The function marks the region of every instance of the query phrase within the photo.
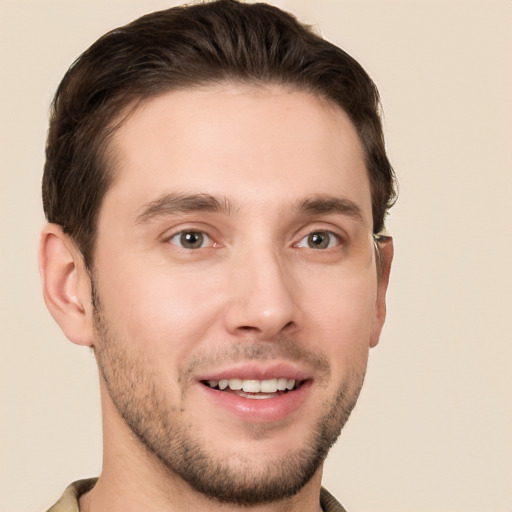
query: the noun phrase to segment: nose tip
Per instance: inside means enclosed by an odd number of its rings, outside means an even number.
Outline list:
[[[281,332],[291,330],[295,322],[286,319],[266,309],[259,318],[254,314],[251,319],[247,319],[247,325],[242,325],[243,322],[232,329],[234,333],[242,335],[250,335],[257,338],[261,337],[265,339],[273,337]]]
[[[278,262],[273,261],[270,265],[268,263],[259,269],[253,265],[242,271],[237,272],[236,287],[237,292],[232,296],[226,315],[226,327],[229,332],[238,336],[248,335],[262,339],[269,339],[283,332],[287,333],[300,325],[300,310],[296,301],[297,286],[289,272],[282,270]]]

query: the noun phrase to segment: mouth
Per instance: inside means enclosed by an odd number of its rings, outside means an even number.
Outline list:
[[[285,394],[298,389],[302,386],[305,381],[296,379],[289,379],[285,377],[274,378],[261,380],[255,379],[248,379],[234,378],[215,380],[203,380],[202,384],[212,389],[236,395],[237,396],[250,399],[270,399],[279,397]]]
[[[230,416],[221,415],[221,422],[233,415],[243,422],[258,423],[274,424],[283,420],[299,410],[312,394],[314,380],[314,376],[295,365],[284,362],[276,362],[271,364],[258,364],[250,363],[222,369],[200,377],[197,382],[204,391],[205,403],[205,414],[209,407],[207,404],[212,403],[216,412],[218,407],[230,414]]]

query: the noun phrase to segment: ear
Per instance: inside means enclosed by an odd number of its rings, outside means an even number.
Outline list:
[[[386,294],[388,286],[392,260],[394,251],[393,242],[391,237],[386,236],[377,242],[380,259],[377,263],[378,267],[377,274],[378,283],[377,284],[377,296],[371,337],[370,342],[371,349],[376,346],[379,340],[386,316]]]
[[[46,306],[69,340],[77,344],[87,346],[94,346],[94,329],[91,300],[91,291],[90,278],[80,252],[72,241],[57,224],[48,223],[43,229],[41,233],[38,259],[43,288],[43,294]]]

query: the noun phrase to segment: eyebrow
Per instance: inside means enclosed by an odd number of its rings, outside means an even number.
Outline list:
[[[305,199],[299,203],[298,208],[302,213],[317,214],[341,214],[352,218],[360,222],[364,222],[364,217],[362,209],[354,202],[349,199],[326,195],[322,195]]]
[[[144,205],[141,212],[136,218],[136,224],[144,224],[157,217],[180,213],[207,212],[229,214],[233,212],[233,207],[228,198],[217,198],[209,194],[202,193],[198,194],[185,194],[167,193]],[[307,198],[299,202],[297,206],[298,211],[305,214],[341,214],[352,218],[360,222],[364,222],[364,216],[361,208],[351,200],[328,195],[321,195]]]
[[[208,194],[192,194],[188,195],[171,193],[165,194],[143,206],[141,212],[136,219],[136,224],[142,224],[147,222],[156,217],[175,214],[178,213],[205,212],[224,213],[229,214],[232,209],[230,202],[226,197],[220,200]]]

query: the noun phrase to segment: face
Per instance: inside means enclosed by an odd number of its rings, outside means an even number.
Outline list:
[[[222,501],[251,504],[292,496],[320,471],[321,463],[349,415],[362,385],[370,346],[377,341],[384,315],[373,245],[370,189],[360,140],[347,116],[339,108],[305,93],[275,87],[257,88],[227,85],[164,94],[143,104],[128,118],[111,143],[117,167],[114,183],[105,197],[100,214],[93,274],[96,337],[95,348],[110,416],[117,416],[149,451],[154,462],[201,492]]]

